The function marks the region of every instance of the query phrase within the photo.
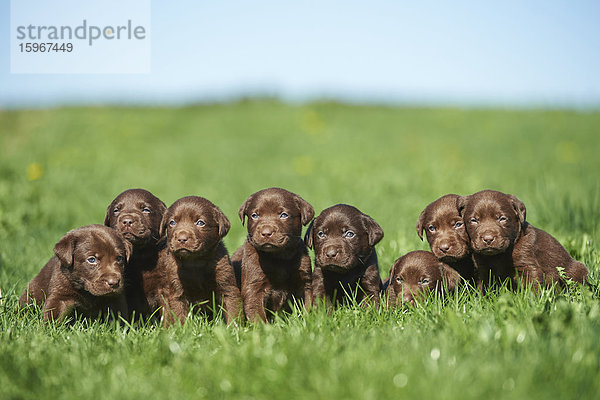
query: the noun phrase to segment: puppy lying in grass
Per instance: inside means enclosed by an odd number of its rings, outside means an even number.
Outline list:
[[[228,233],[230,226],[229,221],[220,209],[208,200],[198,196],[188,196],[178,200],[165,212],[161,225],[161,236],[166,235],[165,248],[160,252],[157,270],[163,274],[153,297],[154,304],[162,306],[163,325],[178,321],[183,324],[190,309],[203,314],[210,319],[213,315],[215,306],[223,310],[227,323],[242,317],[242,301],[228,253],[222,239]]]
[[[518,278],[523,279],[525,284],[531,284],[535,287],[546,286],[556,283],[563,286],[564,282],[557,269],[562,267],[567,278],[576,282],[583,283],[587,280],[588,270],[585,265],[573,259],[559,242],[546,232],[534,227],[527,222],[525,205],[516,196],[491,190],[485,190],[471,195],[458,198],[457,205],[466,224],[475,265],[477,269],[482,288],[485,292],[492,282],[501,282],[507,280],[512,288]]]
[[[384,234],[382,228],[376,221],[353,206],[339,204],[326,209],[315,219],[306,232],[305,240],[309,249],[314,247],[315,255],[315,268],[313,272],[312,288],[314,300],[324,299],[328,305],[336,305],[344,301],[354,299],[359,303],[364,300],[378,305],[381,285],[377,256],[374,246],[382,239]]]
[[[68,232],[54,247],[55,254],[29,284],[18,300],[21,308],[29,304],[43,305],[43,320],[60,320],[70,317],[75,313],[92,319],[103,315],[120,314],[127,318],[127,306],[123,288],[123,271],[132,251],[132,245],[114,229],[101,225],[89,225]]]
[[[391,269],[389,279],[387,283],[386,293],[389,307],[393,307],[403,303],[414,305],[417,300],[422,299],[434,290],[443,296],[453,291],[461,281],[461,278],[457,271],[446,264],[438,260],[433,253],[419,250],[410,252],[396,260]]]

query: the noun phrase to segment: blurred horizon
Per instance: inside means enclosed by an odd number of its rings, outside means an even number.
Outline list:
[[[600,1],[535,1],[524,3],[515,0],[482,4],[474,1],[408,3],[377,0],[367,3],[352,1],[302,1],[284,5],[273,0],[247,3],[238,0],[218,3],[185,1],[170,4],[152,0],[150,33],[151,47],[151,72],[147,74],[10,74],[10,1],[0,4],[0,108],[30,108],[78,105],[174,106],[237,101],[244,98],[273,98],[284,102],[301,103],[313,101],[410,106],[437,106],[572,109],[600,109],[600,23]]]

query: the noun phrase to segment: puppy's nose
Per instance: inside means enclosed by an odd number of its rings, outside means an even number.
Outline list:
[[[439,245],[439,248],[443,253],[447,253],[449,250],[451,246],[450,245],[446,243],[443,243]]]
[[[493,235],[489,234],[485,234],[482,236],[482,240],[487,244],[490,245],[495,239],[495,237]]]
[[[329,258],[335,258],[337,255],[339,250],[331,248],[327,250],[326,255]]]
[[[131,226],[133,223],[134,222],[132,218],[130,217],[126,217],[121,220],[121,223],[126,226]]]
[[[414,301],[413,297],[409,294],[405,295],[403,295],[402,300],[403,303],[408,303],[412,305],[414,305]]]
[[[176,240],[180,243],[182,244],[186,243],[189,239],[189,235],[187,233],[183,232],[181,233],[180,233],[176,236]]]
[[[120,285],[120,277],[116,276],[111,276],[107,278],[106,279],[106,284],[112,288],[118,288]]]
[[[261,235],[266,238],[271,237],[273,233],[273,229],[269,227],[266,227],[261,230]]]

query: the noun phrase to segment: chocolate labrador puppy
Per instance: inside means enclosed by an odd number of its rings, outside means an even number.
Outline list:
[[[313,272],[312,290],[314,299],[324,299],[327,304],[336,305],[341,302],[354,299],[359,303],[365,299],[377,305],[379,301],[379,294],[382,284],[380,278],[376,252],[374,246],[382,239],[384,234],[382,229],[376,221],[353,206],[339,204],[326,209],[315,219],[306,232],[305,240],[309,249],[314,247],[315,255],[315,268]]]
[[[471,255],[469,244],[469,238],[467,234],[463,219],[460,214],[457,204],[458,195],[454,194],[448,194],[429,204],[421,213],[417,222],[416,230],[421,240],[423,240],[423,230],[425,230],[427,240],[434,255],[441,261],[453,268],[466,280],[472,284],[476,284],[477,278],[477,273]]]
[[[91,318],[118,313],[127,318],[127,307],[123,289],[123,269],[131,254],[131,244],[113,229],[100,225],[89,225],[68,232],[54,247],[54,255],[30,283],[19,299],[19,306],[22,308],[29,304],[43,305],[43,320],[58,320],[70,317],[74,313]]]
[[[156,276],[157,272],[155,271],[158,258],[160,231],[160,224],[166,207],[163,202],[148,191],[141,189],[131,189],[125,191],[117,196],[108,207],[105,218],[104,224],[118,230],[133,245],[133,252],[124,274],[125,290],[130,316],[135,317],[148,317],[156,311],[149,303],[148,293],[155,291],[155,286],[162,283]]]
[[[298,195],[280,188],[269,188],[250,195],[239,209],[239,216],[243,224],[248,216],[248,235],[246,241],[233,255],[233,263],[239,270],[242,294],[246,316],[251,321],[267,321],[267,311],[274,312],[284,309],[289,310],[289,302],[303,300],[307,305],[311,298],[311,261],[301,236],[302,226],[308,224],[314,216],[314,208]]]
[[[402,302],[414,305],[416,300],[421,299],[431,291],[436,291],[442,295],[454,291],[461,278],[457,271],[439,260],[433,253],[425,251],[412,251],[396,260],[390,272],[390,276],[387,290],[388,306],[395,306]]]
[[[240,292],[236,284],[234,271],[226,248],[221,239],[229,232],[230,222],[220,209],[204,197],[188,196],[178,200],[165,212],[161,225],[161,235],[166,234],[166,246],[160,253],[157,269],[164,274],[160,289],[153,293],[154,303],[163,307],[163,323],[168,324],[177,321],[184,323],[189,311],[199,312],[211,319],[214,311],[213,305],[223,309],[225,318],[228,323],[242,316],[242,304]]]
[[[526,284],[541,285],[547,286],[555,282],[560,284],[564,283],[556,267],[563,267],[566,276],[573,281],[583,283],[587,280],[588,269],[581,263],[574,260],[556,239],[547,233],[530,225],[526,220],[526,207],[516,196],[491,190],[484,190],[472,195],[458,198],[457,205],[466,223],[475,264],[484,290],[490,285],[490,279],[496,282],[508,280],[511,288],[517,277],[521,277]]]

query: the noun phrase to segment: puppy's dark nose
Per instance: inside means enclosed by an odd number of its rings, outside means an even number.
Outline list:
[[[261,235],[266,238],[271,237],[273,233],[273,229],[269,227],[268,227],[261,229]]]
[[[408,294],[404,294],[406,295],[403,295],[402,300],[403,303],[408,303],[412,305],[414,305],[414,300],[412,296],[413,295]]]
[[[130,217],[126,217],[121,220],[121,223],[126,226],[132,226],[133,222],[134,222],[132,218]]]
[[[439,245],[439,248],[443,253],[447,253],[449,250],[451,246],[450,245],[446,243],[443,243]]]
[[[180,233],[176,236],[176,240],[180,243],[182,244],[186,243],[189,239],[189,235],[186,233],[182,233],[184,232]]]
[[[493,235],[489,234],[486,234],[482,236],[482,240],[488,245],[492,244],[495,238]]]
[[[117,276],[111,276],[106,279],[106,284],[112,288],[118,288],[120,285],[120,278]]]
[[[337,255],[339,250],[331,248],[326,251],[326,256],[329,258],[335,258]]]

